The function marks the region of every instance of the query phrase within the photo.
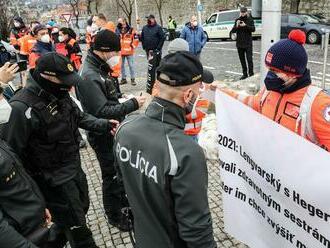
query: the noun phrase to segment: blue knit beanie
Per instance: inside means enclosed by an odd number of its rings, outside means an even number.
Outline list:
[[[283,39],[274,44],[268,51],[265,58],[265,62],[266,66],[272,69],[282,72],[294,75],[299,76],[303,75],[306,70],[308,60],[308,56],[305,49],[303,45],[305,44],[306,40],[306,36],[304,32],[300,30],[292,30],[289,35],[288,39]]]

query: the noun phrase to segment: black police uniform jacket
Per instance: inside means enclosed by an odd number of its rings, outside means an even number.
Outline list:
[[[185,118],[184,110],[180,106],[156,97],[151,103],[143,115],[130,115],[119,128],[115,137],[115,148],[116,160],[120,168],[121,175],[132,211],[134,218],[135,236],[138,248],[183,248],[187,247],[194,248],[212,248],[216,247],[213,236],[212,223],[207,197],[208,177],[206,162],[202,149],[189,137],[184,134]]]
[[[26,173],[20,160],[13,151],[4,141],[0,139],[0,247],[21,248],[35,248],[37,247],[24,238],[25,237],[30,235],[39,229],[45,222],[45,204],[44,199],[39,189],[30,176]]]
[[[15,151],[23,161],[25,167],[35,180],[38,178],[52,187],[62,184],[74,178],[81,169],[81,164],[79,150],[79,143],[78,139],[79,133],[78,127],[84,129],[102,133],[110,132],[111,126],[108,120],[95,118],[95,117],[81,111],[71,98],[69,94],[59,99],[41,89],[31,76],[26,87],[17,93],[9,102],[12,108],[12,112],[8,123],[4,124],[1,128],[3,138]]]
[[[83,79],[77,86],[76,92],[84,111],[99,118],[115,119],[119,121],[122,121],[126,115],[138,109],[138,103],[136,99],[131,99],[121,104],[120,104],[118,99],[122,96],[116,81],[113,77],[110,76],[111,71],[108,65],[100,58],[91,51],[89,51],[81,69],[80,74]],[[110,152],[110,149],[113,145],[113,137],[111,134],[105,135],[101,135],[95,132],[88,132],[88,139],[93,148],[103,152]]]

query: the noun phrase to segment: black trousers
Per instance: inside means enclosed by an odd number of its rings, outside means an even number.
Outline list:
[[[170,29],[168,30],[169,32],[169,41],[171,41],[175,39],[176,37],[175,29]]]
[[[241,64],[244,77],[245,76],[251,76],[254,74],[253,65],[253,50],[252,46],[248,46],[250,47],[242,48],[237,48],[239,57]],[[247,66],[248,63],[248,68]],[[247,64],[246,62],[247,60]]]
[[[94,150],[100,165],[102,175],[102,179],[103,203],[105,211],[107,217],[113,221],[119,221],[122,215],[120,210],[124,207],[127,207],[127,204],[125,200],[125,192],[124,187],[122,182],[118,180],[117,173],[115,166],[114,156],[111,151],[104,151],[104,149],[100,149],[96,148]]]
[[[153,87],[156,80],[156,70],[159,65],[161,61],[162,54],[161,52],[155,53],[152,50],[152,53],[150,49],[146,51],[148,62],[147,83],[146,90],[147,93],[152,94]]]
[[[38,178],[36,180],[46,200],[46,204],[52,215],[54,221],[60,230],[59,235],[62,235],[67,240],[68,240],[72,248],[97,248],[91,232],[87,226],[85,216],[87,213],[89,206],[88,186],[86,176],[80,167],[75,177],[68,181],[58,186],[49,186],[46,182],[42,182],[42,179]]]

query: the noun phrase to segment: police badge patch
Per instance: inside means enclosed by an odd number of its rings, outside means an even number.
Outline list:
[[[330,122],[330,105],[326,107],[324,111],[324,117],[327,122]]]

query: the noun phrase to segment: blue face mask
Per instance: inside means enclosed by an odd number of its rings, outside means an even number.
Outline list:
[[[273,91],[280,92],[287,86],[284,86],[285,81],[277,76],[274,72],[270,71],[268,71],[268,72],[264,81],[265,81],[265,85],[268,91]]]
[[[291,93],[295,91],[305,87],[311,84],[311,78],[309,69],[306,69],[305,73],[300,77],[298,78],[297,82],[292,85],[288,86],[285,86],[285,81],[277,76],[274,72],[270,71],[268,72],[264,81],[266,87],[268,91],[273,91],[281,93],[281,94],[286,93]]]

